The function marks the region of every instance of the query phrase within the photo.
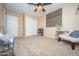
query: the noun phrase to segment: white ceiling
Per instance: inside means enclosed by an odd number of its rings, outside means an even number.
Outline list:
[[[56,3],[49,5],[48,5],[44,7],[45,11],[45,12],[40,11],[34,12],[35,6],[30,5],[25,3],[5,3],[5,6],[8,11],[10,11],[22,13],[28,13],[35,16],[40,16],[45,15],[51,12],[60,8],[64,5],[66,4],[63,3]]]

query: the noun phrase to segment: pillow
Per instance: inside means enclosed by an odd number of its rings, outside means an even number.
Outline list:
[[[75,38],[79,38],[79,30],[76,30],[72,32],[68,35]]]
[[[8,38],[8,42],[9,40],[12,44],[13,40],[13,36],[10,34],[6,34],[5,37],[7,40]]]
[[[5,36],[1,33],[0,34],[0,38],[3,37]]]
[[[7,43],[8,39],[9,38],[6,38],[1,32],[0,34],[0,40],[6,43]]]

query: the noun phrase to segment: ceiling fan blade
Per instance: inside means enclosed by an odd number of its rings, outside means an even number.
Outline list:
[[[38,10],[36,9],[33,11],[36,12]]]
[[[53,4],[51,3],[44,3],[42,4],[43,6]]]
[[[42,9],[43,12],[45,12],[45,9]]]
[[[38,5],[33,3],[28,3],[26,4],[33,5]]]

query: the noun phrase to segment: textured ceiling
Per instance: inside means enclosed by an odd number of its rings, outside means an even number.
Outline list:
[[[40,16],[45,15],[49,13],[62,7],[64,7],[62,6],[66,4],[63,3],[56,3],[49,5],[48,5],[44,7],[45,11],[45,12],[40,11],[34,12],[35,6],[30,5],[26,3],[5,3],[5,6],[8,11],[10,11],[22,13],[28,13],[35,16]]]

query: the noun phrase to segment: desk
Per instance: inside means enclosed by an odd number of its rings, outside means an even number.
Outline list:
[[[70,32],[68,31],[66,31],[62,30],[63,31],[56,31],[56,33],[55,40],[56,38],[59,42],[60,40],[59,39],[59,35],[66,33]]]

